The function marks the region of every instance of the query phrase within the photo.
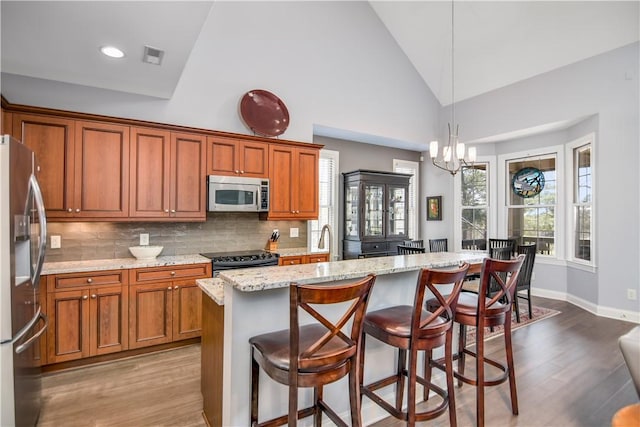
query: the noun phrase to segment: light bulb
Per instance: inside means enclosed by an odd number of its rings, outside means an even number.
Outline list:
[[[465,151],[465,147],[464,143],[457,143],[456,146],[456,154],[458,159],[463,159],[464,157]]]
[[[438,147],[438,141],[436,140],[434,140],[430,142],[429,152],[430,156],[432,159],[436,157],[437,157]]]

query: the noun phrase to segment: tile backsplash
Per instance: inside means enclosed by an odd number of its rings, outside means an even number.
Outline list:
[[[279,248],[288,248],[307,247],[307,221],[261,221],[256,213],[209,213],[206,222],[191,223],[135,222],[126,223],[98,222],[48,223],[48,236],[57,235],[61,236],[61,249],[51,249],[51,238],[47,243],[46,262],[100,259],[125,258],[133,257],[127,248],[139,245],[141,233],[149,233],[149,245],[159,245],[164,247],[161,255],[179,255],[200,253],[260,249],[264,249],[273,230],[278,229],[281,235],[279,242]],[[290,238],[289,228],[298,228],[298,237]]]

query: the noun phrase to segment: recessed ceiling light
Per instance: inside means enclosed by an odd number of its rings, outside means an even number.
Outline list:
[[[112,46],[103,46],[99,50],[105,55],[114,58],[121,58],[125,56],[124,52],[120,49],[116,47]]]

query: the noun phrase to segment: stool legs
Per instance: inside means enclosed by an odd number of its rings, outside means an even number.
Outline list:
[[[518,409],[517,392],[515,374],[513,354],[512,348],[511,325],[511,314],[507,314],[507,319],[505,325],[505,346],[507,363],[509,374],[510,397],[511,397],[512,412],[514,415],[518,415]]]

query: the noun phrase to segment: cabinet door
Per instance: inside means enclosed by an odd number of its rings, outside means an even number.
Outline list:
[[[48,347],[47,358],[47,363],[55,363],[78,359],[88,356],[90,352],[89,327],[89,292],[85,290],[58,291],[47,295],[47,312],[49,319],[49,326],[47,332],[47,343]]]
[[[42,191],[47,217],[51,219],[56,218],[68,218],[73,215],[74,199],[74,133],[75,125],[73,120],[44,116],[21,114],[16,113],[13,118],[14,122],[13,129],[17,138],[34,151],[36,159],[36,174]]]
[[[0,135],[9,134],[15,136],[12,130],[13,130],[12,113],[8,112],[1,108]]]
[[[207,174],[214,175],[237,175],[239,172],[239,146],[237,141],[232,139],[213,137],[207,137]]]
[[[75,125],[75,160],[74,175],[75,179],[74,192],[74,214],[78,217],[101,218],[115,218],[128,217],[129,211],[129,127],[102,123],[77,121]]]
[[[186,281],[179,281],[173,282],[173,341],[197,337],[201,335],[202,323],[202,292],[193,279]]]
[[[268,177],[268,166],[269,146],[267,143],[257,142],[242,142],[240,149],[240,173],[242,176],[266,178]]]
[[[295,183],[293,196],[297,219],[317,219],[319,211],[319,195],[318,191],[319,179],[319,154],[317,149],[311,149],[297,148],[294,160],[295,164],[293,177]]]
[[[128,349],[128,292],[120,286],[99,288],[90,290],[90,355],[92,356],[122,351]]]
[[[384,192],[385,186],[382,184],[372,184],[366,183],[364,186],[364,222],[362,230],[363,230],[363,238],[380,238],[384,236],[384,221],[385,201]]]
[[[268,218],[294,218],[295,214],[292,202],[293,186],[297,177],[293,176],[294,158],[294,151],[292,147],[271,144],[269,153],[270,175],[270,204]]]
[[[170,178],[170,205],[171,217],[179,218],[206,219],[206,156],[206,136],[195,134],[172,133],[171,138],[172,156]]]
[[[129,286],[129,345],[131,349],[171,342],[172,336],[172,282],[159,283]]]
[[[408,236],[408,222],[407,224],[408,209],[407,196],[408,190],[406,186],[401,186],[389,184],[387,188],[388,190],[387,229],[386,231],[387,237],[404,237]]]
[[[131,128],[130,168],[130,217],[145,217],[150,218],[169,217],[170,201],[170,176],[171,146],[170,133],[166,131],[144,128]]]

